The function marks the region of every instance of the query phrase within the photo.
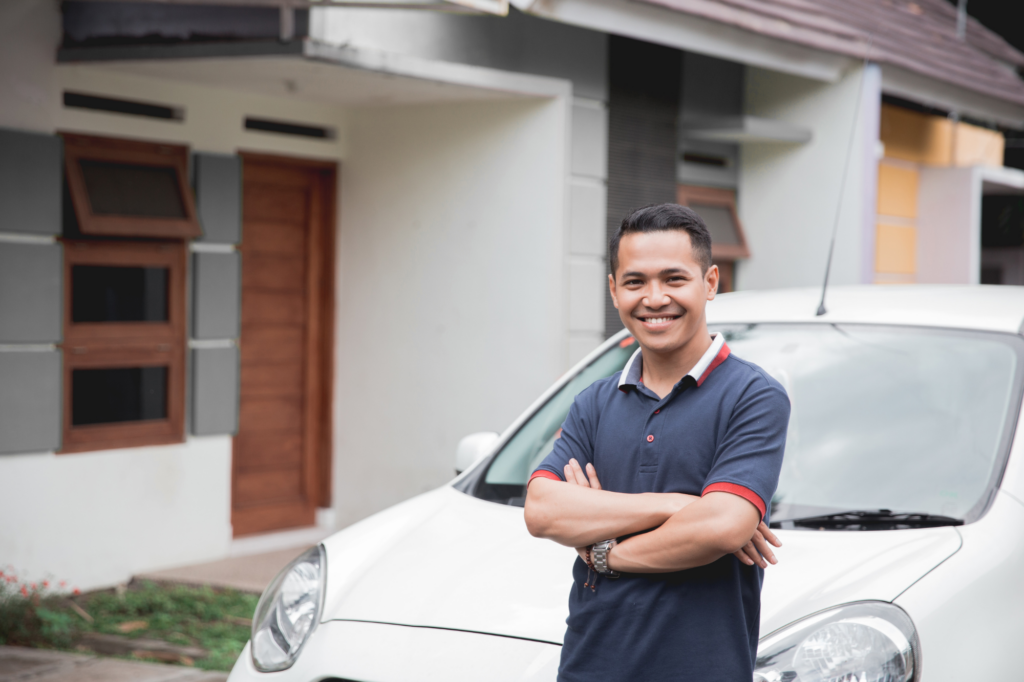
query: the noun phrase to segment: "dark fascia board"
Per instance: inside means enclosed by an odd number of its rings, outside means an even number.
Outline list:
[[[245,57],[295,55],[299,56],[303,54],[303,39],[282,42],[278,40],[252,41],[241,41],[152,45],[131,45],[76,47],[63,47],[58,50],[57,57],[58,63],[177,59],[195,59],[221,57]]]

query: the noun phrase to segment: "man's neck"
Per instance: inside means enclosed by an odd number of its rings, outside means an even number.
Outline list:
[[[646,387],[662,398],[669,394],[674,386],[695,367],[713,342],[705,324],[685,345],[668,353],[659,352],[643,347],[642,354],[643,361],[642,370],[643,383]]]

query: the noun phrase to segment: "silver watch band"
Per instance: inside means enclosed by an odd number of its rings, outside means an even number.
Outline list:
[[[608,568],[608,553],[618,542],[614,539],[597,542],[592,546],[591,553],[591,557],[594,569],[599,574],[612,578],[617,578],[621,574]]]

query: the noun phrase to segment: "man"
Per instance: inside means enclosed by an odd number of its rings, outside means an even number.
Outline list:
[[[768,542],[780,546],[765,524],[781,467],[790,407],[784,388],[760,368],[731,354],[721,335],[708,334],[704,306],[715,297],[719,274],[711,259],[710,234],[699,216],[686,207],[668,204],[639,209],[625,219],[609,247],[611,296],[623,322],[641,346],[619,374],[596,382],[577,396],[553,449],[529,481],[525,510],[527,527],[533,535],[578,548],[559,676],[560,682],[618,680],[720,682],[750,682],[758,639],[761,583],[766,560],[776,563]]]

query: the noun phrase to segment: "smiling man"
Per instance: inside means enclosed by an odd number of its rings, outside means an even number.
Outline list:
[[[596,382],[577,396],[552,451],[529,480],[525,511],[529,532],[578,549],[559,674],[560,682],[611,680],[745,682],[751,680],[758,639],[761,582],[766,561],[775,562],[769,543],[779,544],[765,524],[783,458],[790,405],[783,387],[757,366],[731,355],[723,337],[708,332],[704,308],[717,291],[718,269],[712,264],[710,234],[699,216],[687,207],[667,204],[639,209],[625,219],[609,246],[611,295],[623,322],[641,346],[618,374]]]

